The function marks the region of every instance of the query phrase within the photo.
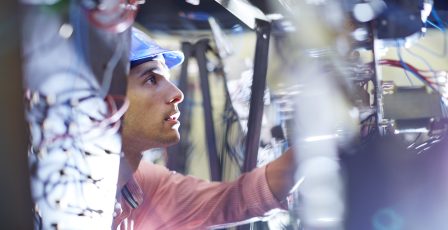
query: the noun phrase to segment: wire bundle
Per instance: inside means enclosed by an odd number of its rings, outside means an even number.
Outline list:
[[[442,70],[443,71],[423,70],[419,69],[408,63],[401,60],[385,59],[379,61],[380,65],[392,66],[393,67],[401,68],[411,73],[418,79],[435,91],[439,93],[446,98],[448,98],[447,89],[448,91],[448,83],[447,72]]]
[[[73,97],[61,102],[56,102],[56,97],[43,95],[38,92],[32,92],[28,90],[24,98],[28,101],[28,118],[35,131],[39,130],[40,133],[32,132],[34,140],[33,147],[40,149],[51,146],[58,148],[57,143],[63,143],[64,141],[73,139],[82,136],[84,141],[92,140],[101,136],[114,134],[119,130],[120,124],[120,118],[123,116],[129,105],[129,101],[123,96],[114,96],[108,95],[105,100],[108,111],[104,114],[91,110],[91,106],[97,106],[100,100],[98,96],[93,93],[80,98]],[[57,116],[66,118],[68,114],[68,119],[61,122],[55,120]],[[121,100],[122,105],[119,109],[115,100]],[[83,103],[89,104],[83,108]],[[36,136],[40,141],[36,142]]]
[[[118,33],[122,32],[129,28],[133,23],[137,13],[138,5],[145,3],[145,0],[126,0],[104,1],[93,1],[97,4],[92,3],[92,1],[88,1],[85,0],[81,2],[83,6],[86,10],[88,18],[91,23],[98,28],[106,30],[111,32]]]
[[[41,221],[49,221],[48,216],[40,217],[40,208],[44,208],[44,213],[49,213],[48,208],[59,211],[59,215],[67,214],[73,217],[89,217],[94,219],[104,213],[102,206],[93,205],[89,194],[100,189],[108,180],[98,169],[90,168],[100,158],[106,165],[121,154],[118,150],[119,143],[115,143],[118,131],[120,127],[121,119],[130,104],[124,96],[113,96],[109,95],[104,99],[98,96],[96,91],[86,90],[79,90],[62,93],[57,96],[51,96],[27,90],[25,97],[27,104],[27,114],[31,132],[32,141],[29,151],[31,177],[33,182],[33,198],[36,203],[34,210],[37,222],[36,226],[48,226],[48,222],[44,225]],[[63,223],[53,222],[52,227],[59,228]],[[72,199],[75,193],[77,198]],[[113,165],[108,165],[111,169]]]

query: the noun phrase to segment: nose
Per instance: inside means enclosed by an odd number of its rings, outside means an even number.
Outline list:
[[[172,89],[169,91],[173,92],[169,99],[169,103],[172,104],[172,103],[177,104],[181,103],[183,101],[184,97],[184,95],[182,91],[175,85],[171,82],[169,82],[171,86]]]

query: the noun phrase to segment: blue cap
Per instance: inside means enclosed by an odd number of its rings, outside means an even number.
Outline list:
[[[146,34],[142,31],[132,26],[132,36],[130,57],[131,67],[135,66],[144,62],[152,60],[158,56],[162,55],[165,60],[165,64],[170,68],[174,67],[180,64],[184,61],[184,54],[180,51],[174,51],[165,49],[161,47]]]

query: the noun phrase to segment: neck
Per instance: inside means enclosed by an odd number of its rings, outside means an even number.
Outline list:
[[[137,145],[135,145],[124,139],[124,135],[123,137],[123,145],[122,147],[124,155],[120,160],[119,176],[118,181],[118,188],[121,188],[126,182],[130,180],[134,172],[137,171],[140,162],[142,158],[142,154],[143,150],[140,150]]]
[[[139,165],[140,161],[142,157],[142,153],[144,150],[136,145],[131,143],[132,144],[125,144],[130,142],[124,141],[123,141],[123,149],[124,157],[130,168],[131,169],[134,171],[136,171]]]

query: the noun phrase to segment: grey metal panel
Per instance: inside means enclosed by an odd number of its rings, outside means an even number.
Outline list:
[[[397,120],[402,119],[414,119],[435,117],[439,117],[442,115],[441,104],[441,100],[439,94],[428,94],[425,89],[400,89],[392,94],[383,95],[384,118]]]
[[[0,209],[0,229],[32,229],[31,200],[27,159],[27,142],[28,138],[26,130],[26,123],[24,117],[22,81],[22,74],[20,60],[20,35],[18,22],[17,18],[19,14],[18,1],[14,0],[0,1],[0,19],[1,25],[0,40],[2,41],[0,51],[0,103],[2,107],[0,114],[0,178],[1,182]]]

